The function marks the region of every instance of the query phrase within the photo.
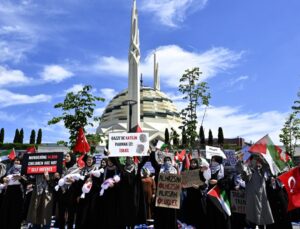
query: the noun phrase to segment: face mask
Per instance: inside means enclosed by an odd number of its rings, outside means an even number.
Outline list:
[[[211,164],[212,166],[216,166],[220,164],[219,163],[214,161],[212,161]]]
[[[20,164],[16,164],[13,166],[17,169],[21,169],[21,165]]]
[[[166,161],[165,164],[167,167],[171,167],[172,166],[172,162],[170,161]]]

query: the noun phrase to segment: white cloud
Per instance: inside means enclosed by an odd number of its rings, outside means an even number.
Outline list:
[[[65,89],[65,94],[71,92],[76,93],[81,90],[83,89],[84,85],[82,84],[76,84],[74,85],[70,88],[66,90]]]
[[[104,89],[100,89],[100,97],[101,97],[105,98],[105,102],[106,100],[107,102],[111,100],[114,96],[118,94],[119,93],[115,90],[111,88],[102,88]]]
[[[13,85],[28,84],[32,79],[26,76],[25,76],[23,72],[19,70],[16,70],[8,69],[2,66],[0,66],[0,87],[13,84]]]
[[[170,45],[166,46],[161,46],[156,49],[157,58],[159,65],[159,73],[163,82],[172,87],[178,87],[179,79],[186,69],[196,67],[200,67],[200,71],[202,72],[201,79],[206,80],[217,75],[218,73],[234,67],[239,59],[241,59],[243,52],[236,52],[223,47],[214,47],[207,51],[201,53],[199,52],[191,52],[183,49],[176,45]],[[128,59],[118,59],[114,57],[101,57],[99,62],[94,65],[93,71],[103,71],[108,74],[126,77],[128,76]],[[146,57],[141,63],[141,72],[143,76],[153,78],[153,56],[154,50],[151,50]]]
[[[73,73],[58,65],[47,65],[49,66],[45,66],[43,71],[41,74],[42,79],[46,81],[53,81],[57,83],[58,83],[64,80],[73,76],[74,75]]]
[[[0,111],[0,120],[7,122],[12,122],[16,120],[16,117],[14,115],[10,114],[9,114],[5,112]]]
[[[8,91],[9,90],[0,89],[0,107],[4,107],[16,105],[26,104],[30,104],[44,102],[48,102],[51,100],[51,96],[43,94],[36,95],[32,96],[23,94],[19,94]]]
[[[177,27],[179,22],[180,23],[185,20],[187,14],[192,13],[205,7],[208,1],[209,0],[144,0],[141,9],[144,11],[149,12],[154,14],[154,18],[156,18],[164,25],[172,27]]]
[[[244,75],[242,76],[241,76],[235,79],[233,79],[229,82],[229,86],[231,86],[231,87],[237,84],[237,83],[241,83],[239,82],[247,80],[250,78],[248,76]]]
[[[279,133],[283,125],[283,123],[288,113],[281,113],[277,111],[267,111],[259,113],[246,113],[242,111],[240,107],[232,107],[224,106],[222,107],[210,107],[208,108],[205,116],[203,125],[205,129],[206,136],[208,136],[208,130],[211,129],[214,137],[217,137],[217,132],[219,127],[222,127],[225,137],[230,138],[241,137],[248,141],[256,142],[262,137],[268,133],[276,144],[281,144],[279,141]],[[198,110],[198,122],[200,126],[202,119],[204,112],[204,108]]]

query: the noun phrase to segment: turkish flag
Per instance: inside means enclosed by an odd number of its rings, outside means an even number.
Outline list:
[[[299,208],[300,206],[300,167],[296,167],[278,177],[284,185],[286,190],[288,194],[289,202],[288,207],[288,211],[290,211],[296,208]]]
[[[83,128],[79,128],[78,134],[77,136],[76,143],[73,149],[73,152],[77,153],[77,152],[85,154],[89,152],[90,151],[90,147],[84,134]]]

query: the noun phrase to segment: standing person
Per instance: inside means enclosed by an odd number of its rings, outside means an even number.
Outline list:
[[[135,225],[146,224],[146,214],[145,201],[143,193],[143,189],[141,179],[141,170],[146,161],[145,162],[145,158],[136,166],[134,162],[133,157],[126,157],[125,164],[126,165],[122,166],[117,158],[112,158],[112,159],[116,165],[120,172],[120,223],[121,228],[129,228],[133,229]]]
[[[256,225],[261,226],[275,223],[274,221],[272,213],[267,196],[266,189],[266,182],[268,178],[266,163],[263,167],[263,159],[256,155],[252,155],[250,159],[251,168],[251,172],[246,181],[246,219],[255,227]]]
[[[65,184],[59,189],[57,194],[58,202],[58,225],[60,229],[65,229],[66,219],[65,217],[67,213],[67,227],[68,229],[72,229],[73,227],[75,216],[77,205],[77,198],[79,191],[75,184],[75,180],[74,180],[70,178],[66,180]],[[71,153],[67,153],[65,156],[65,166],[63,176],[65,176],[72,173],[79,173],[79,168],[77,167],[75,154]]]
[[[194,170],[199,169],[199,178],[203,183],[201,186],[195,185],[192,187],[186,189],[186,196],[183,202],[183,206],[182,208],[184,216],[184,222],[189,225],[193,226],[197,229],[203,228],[207,228],[207,223],[206,200],[206,196],[207,186],[206,182],[210,179],[210,174],[206,177],[206,171],[209,171],[209,167],[204,165],[200,166],[198,159],[193,158],[190,162],[190,170]]]
[[[155,229],[177,229],[178,227],[177,222],[177,218],[176,209],[169,208],[157,207],[155,205],[154,212],[154,225]],[[164,157],[162,165],[158,164],[158,163],[155,158],[155,153],[158,153],[154,151],[153,150],[150,155],[151,164],[155,170],[155,181],[158,185],[158,177],[160,173],[169,174],[177,174],[177,170],[172,164],[172,158],[168,156]]]
[[[266,191],[267,189],[267,194],[272,213],[274,220],[274,224],[267,225],[267,229],[291,229],[293,228],[288,216],[288,195],[283,185],[279,179],[275,177],[271,177],[267,182]]]
[[[153,208],[154,200],[156,189],[156,184],[154,180],[150,175],[151,175],[150,170],[147,168],[143,168],[142,171],[142,181],[144,194],[145,202],[146,206],[147,220],[152,220],[153,214]]]
[[[0,216],[1,214],[1,208],[4,192],[5,194],[5,189],[6,187],[3,183],[3,179],[6,173],[6,165],[0,162]]]
[[[23,195],[23,185],[27,179],[23,176],[21,176],[21,163],[20,158],[16,157],[13,162],[13,165],[8,171],[5,178],[2,179],[7,187],[4,194],[1,208],[0,223],[0,229],[20,229],[21,225],[22,218],[23,202],[24,202]]]
[[[207,229],[230,229],[231,227],[230,221],[230,217],[223,209],[221,205],[218,200],[214,197],[213,197],[209,195],[207,197],[207,203],[208,225]],[[224,179],[225,175],[224,173],[223,158],[219,156],[213,156],[211,159],[210,167],[211,173],[211,178],[209,182],[209,190],[213,188],[217,184],[221,189],[226,191],[227,192],[226,188],[228,185]]]
[[[92,176],[92,172],[97,170],[98,169],[95,165],[96,160],[94,156],[90,154],[86,154],[83,159],[85,163],[85,167],[81,170],[80,175],[86,176],[85,177],[84,181],[78,181],[78,186],[83,187],[85,183],[90,183],[91,187],[88,193],[83,193],[83,195],[78,197],[79,201],[76,216],[76,224],[75,228],[78,229],[83,228],[81,229],[92,228],[92,219],[94,212],[92,211],[93,197],[96,194],[100,195],[99,194],[99,188],[100,186],[99,181],[100,177]]]
[[[28,212],[27,221],[33,224],[33,228],[37,228],[35,229],[41,228],[41,226],[50,226],[53,207],[53,200],[52,198],[54,190],[55,185],[54,174],[49,175],[47,171],[42,175],[36,175],[34,187],[32,193],[31,200],[29,206]]]
[[[107,189],[103,189],[104,184],[111,181],[115,178],[119,177],[119,171],[116,165],[112,162],[111,158],[107,158],[107,165],[104,170],[103,174],[101,174],[100,179],[100,186],[101,191],[94,197],[93,201],[95,204],[93,208],[94,215],[92,221],[96,228],[115,229],[120,228],[120,221],[119,223],[120,215],[119,211],[120,209],[120,195],[119,182],[111,182]]]

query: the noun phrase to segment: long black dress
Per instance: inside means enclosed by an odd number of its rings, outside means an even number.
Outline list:
[[[177,216],[176,209],[169,208],[157,207],[155,205],[154,212],[154,225],[155,229],[176,229],[178,228],[177,221]],[[155,152],[151,152],[150,157],[151,163],[153,167],[155,170],[155,179],[157,185],[158,183],[158,178],[160,171],[161,167],[158,163],[155,158]]]
[[[92,208],[94,213],[92,216],[93,228],[97,228],[102,229],[102,228],[109,229],[116,229],[121,228],[119,220],[120,216],[120,187],[119,183],[115,183],[113,187],[111,187],[104,191],[104,194],[101,196],[97,193],[92,197],[94,204]],[[116,166],[107,166],[104,171],[100,178],[100,185],[107,179],[112,178],[116,175],[119,175],[119,172]]]
[[[23,186],[24,184],[21,179],[20,182],[13,182],[14,184],[9,183],[4,193],[0,212],[1,212],[0,219],[0,228],[3,229],[19,229],[21,226],[22,217],[23,205],[24,200],[23,197]],[[8,172],[7,175],[20,174],[21,169],[14,169],[14,165]]]
[[[120,189],[120,219],[121,227],[124,228],[128,227],[134,228],[135,225],[144,224],[146,223],[146,207],[143,190],[141,178],[141,170],[146,161],[145,157],[142,162],[138,164],[137,172],[133,166],[131,171],[127,170],[120,164],[118,159],[115,159],[115,163],[121,172]]]

